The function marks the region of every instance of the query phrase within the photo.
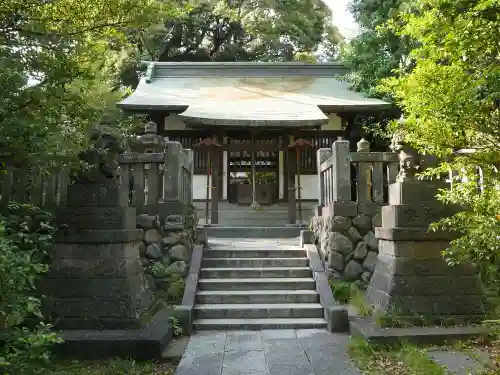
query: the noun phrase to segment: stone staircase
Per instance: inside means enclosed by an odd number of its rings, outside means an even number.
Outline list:
[[[241,330],[319,328],[325,328],[327,324],[324,318],[324,310],[319,301],[306,252],[297,245],[298,239],[210,239],[209,244],[204,253],[194,310],[194,330]]]
[[[261,206],[259,210],[254,210],[247,206],[240,206],[236,204],[232,204],[227,202],[219,202],[219,225],[235,227],[264,227],[268,226],[277,227],[283,227],[287,225],[289,221],[288,216],[288,207],[286,203],[278,203],[271,206]],[[318,202],[302,202],[303,217],[302,224],[308,224],[310,216]],[[205,202],[194,202],[200,220],[198,224],[202,225],[206,223],[205,218]]]

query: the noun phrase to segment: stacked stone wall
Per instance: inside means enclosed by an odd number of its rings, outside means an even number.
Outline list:
[[[169,215],[162,221],[159,216],[145,214],[137,215],[136,226],[144,231],[143,237],[139,247],[140,253],[140,261],[145,273],[147,287],[154,293],[161,292],[167,292],[172,277],[181,278],[185,277],[188,273],[193,247],[196,241],[196,226],[198,222],[198,217],[194,208],[190,210],[185,224],[183,224],[182,215]]]
[[[375,237],[374,228],[381,225],[380,212],[380,206],[371,208],[363,213],[355,203],[356,208],[349,216],[347,211],[343,215],[313,216],[310,225],[315,237],[315,243],[331,280],[342,280],[361,283],[363,287],[368,284],[374,271],[375,264],[378,256],[378,241]]]

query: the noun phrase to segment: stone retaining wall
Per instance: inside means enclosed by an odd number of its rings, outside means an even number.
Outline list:
[[[362,284],[367,285],[373,273],[378,254],[378,242],[374,234],[374,227],[381,226],[380,207],[374,207],[361,213],[358,205],[354,204],[354,209],[344,210],[343,215],[325,215],[312,217],[309,228],[314,232],[315,242],[330,279],[362,282]]]
[[[183,225],[181,215],[169,215],[162,221],[159,216],[145,214],[137,215],[136,226],[144,231],[143,240],[140,245],[140,261],[145,271],[147,287],[154,292],[167,292],[171,281],[173,277],[181,279],[187,275],[189,268],[193,246],[196,240],[196,227],[198,218],[194,207],[190,212],[186,221],[186,225]]]

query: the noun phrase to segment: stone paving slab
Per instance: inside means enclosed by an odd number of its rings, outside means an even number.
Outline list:
[[[254,331],[198,332],[192,336],[185,353],[177,369],[176,375],[190,375],[194,374],[211,375],[360,375],[359,370],[352,364],[347,355],[348,335],[331,334],[321,329],[307,329],[303,330],[274,330]]]
[[[475,351],[471,353],[452,351],[430,351],[428,354],[430,358],[440,365],[446,368],[451,374],[462,375],[469,375],[477,373],[484,369],[487,364],[488,364],[489,358],[488,354],[480,351]]]

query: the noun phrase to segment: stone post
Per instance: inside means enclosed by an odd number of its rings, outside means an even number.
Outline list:
[[[333,174],[334,178],[333,185],[333,202],[351,202],[351,182],[350,159],[349,142],[344,140],[336,140],[332,146],[333,164]]]
[[[120,186],[116,157],[121,151],[116,138],[96,130],[92,135],[93,146],[80,154],[80,158],[90,165],[90,169],[78,171],[73,183],[67,189],[67,206],[57,208],[56,217],[61,229],[56,234],[51,267],[46,283],[48,298],[48,311],[55,321],[55,328],[63,330],[64,345],[65,351],[85,357],[115,356],[159,356],[159,349],[154,346],[171,333],[168,317],[163,323],[164,328],[154,327],[154,334],[148,330],[152,320],[153,294],[147,285],[139,258],[139,245],[142,239],[143,231],[136,228],[136,209],[128,206],[128,198]],[[86,345],[89,353],[79,353]],[[142,350],[149,350],[150,353],[137,354]],[[138,341],[144,346],[138,348]],[[130,330],[128,335],[122,330]]]
[[[408,148],[403,148],[400,157],[401,170],[397,182],[389,186],[389,205],[382,208],[382,227],[376,228],[375,233],[379,243],[379,254],[375,269],[366,293],[366,300],[375,310],[396,318],[407,318],[412,321],[426,321],[455,323],[477,321],[483,317],[485,310],[483,302],[483,288],[475,268],[470,263],[452,267],[448,266],[442,256],[442,252],[458,234],[447,232],[428,232],[428,226],[434,222],[457,213],[459,208],[443,204],[437,201],[435,197],[439,187],[445,187],[441,181],[415,180],[413,177],[419,165],[418,155]]]
[[[317,161],[318,186],[318,206],[322,208],[325,204],[324,175],[320,170],[321,164],[330,158],[332,154],[332,148],[320,148],[316,153]]]

